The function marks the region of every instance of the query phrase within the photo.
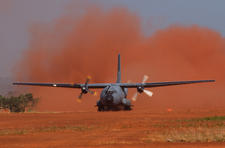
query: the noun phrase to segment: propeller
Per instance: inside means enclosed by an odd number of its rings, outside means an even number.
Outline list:
[[[81,92],[79,96],[78,95],[78,100],[76,101],[80,102],[81,102],[81,101],[83,94],[85,94],[89,93],[95,96],[97,96],[97,92],[89,90],[88,88],[88,84],[91,79],[91,76],[88,76],[83,86],[81,86]]]
[[[154,93],[148,90],[145,90],[143,86],[138,86],[137,88],[137,92],[133,95],[132,100],[135,101],[137,100],[138,94],[139,93],[140,93],[144,92],[147,96],[152,97],[153,94]],[[147,81],[149,77],[146,75],[145,74],[142,81],[142,85],[143,84]]]

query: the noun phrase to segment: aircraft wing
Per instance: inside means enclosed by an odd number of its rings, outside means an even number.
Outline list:
[[[33,86],[37,86],[52,87],[57,87],[72,88],[81,88],[81,87],[86,85],[84,84],[71,84],[55,83],[29,83],[19,82],[15,82],[17,83],[13,83],[13,85],[22,85]],[[95,84],[87,84],[87,87],[90,88],[104,88],[110,85],[110,83],[97,83]]]
[[[214,82],[216,81],[214,80],[198,80],[196,81],[176,81],[166,82],[162,82],[146,83],[121,83],[120,87],[121,85],[121,87],[130,88],[137,88],[139,86],[146,88],[155,87],[169,86],[176,85],[190,84],[197,83]]]
[[[30,83],[16,82],[18,83],[13,83],[13,85],[23,85],[34,86],[38,86],[53,87],[64,87],[69,88],[78,87],[78,85],[74,84],[68,84],[54,83]]]
[[[111,85],[118,85],[125,88],[136,88],[140,86],[145,88],[156,87],[168,86],[177,85],[187,84],[200,83],[211,82],[215,82],[215,80],[198,80],[196,81],[181,81],[163,82],[145,83],[105,83],[87,84],[88,89],[89,88],[97,89],[100,88],[104,88]],[[13,83],[13,85],[20,85],[37,86],[54,87],[72,88],[80,88],[85,86],[85,84],[72,84],[54,83],[26,83],[16,82],[18,83]]]

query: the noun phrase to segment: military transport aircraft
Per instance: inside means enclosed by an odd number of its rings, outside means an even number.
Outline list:
[[[89,84],[90,79],[89,76],[84,84],[80,84],[74,83],[76,84],[46,83],[13,83],[13,85],[25,85],[38,86],[55,87],[72,88],[76,88],[81,89],[81,92],[78,98],[81,99],[83,94],[85,94],[89,93],[93,94],[95,93],[89,89],[103,89],[100,95],[100,99],[97,103],[98,111],[122,110],[131,110],[131,101],[127,99],[128,89],[129,88],[136,88],[137,90],[136,94],[135,94],[131,100],[136,101],[138,92],[139,93],[143,92],[149,96],[151,96],[154,94],[150,91],[145,89],[145,88],[158,87],[176,85],[187,84],[196,83],[211,82],[215,82],[215,80],[208,80],[186,81],[180,81],[164,82],[144,83],[148,80],[148,76],[144,76],[142,83],[121,83],[121,72],[120,57],[120,53],[118,56],[118,64],[117,79],[116,83],[103,83]]]

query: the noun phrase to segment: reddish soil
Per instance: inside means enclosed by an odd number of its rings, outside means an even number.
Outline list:
[[[167,147],[179,147],[183,148],[190,147],[195,147],[220,148],[225,147],[225,143],[221,142],[179,142],[155,141],[151,139],[148,139],[148,135],[155,132],[154,136],[161,136],[161,131],[165,131],[167,129],[172,130],[179,124],[178,120],[184,121],[197,118],[201,118],[211,116],[216,116],[224,115],[225,111],[224,109],[216,109],[214,110],[195,110],[165,111],[158,111],[150,110],[146,111],[142,110],[135,110],[128,112],[123,111],[119,112],[78,112],[56,113],[0,113],[0,140],[1,148],[10,147],[28,147],[26,148],[54,147],[58,148],[65,147],[136,147],[154,147],[158,148]],[[212,125],[206,128],[214,127]],[[206,121],[208,125],[209,121]],[[223,119],[222,123],[224,123]]]

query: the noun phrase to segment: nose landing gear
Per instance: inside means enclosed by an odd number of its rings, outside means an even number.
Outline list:
[[[113,105],[104,105],[100,102],[102,101],[97,101],[97,105],[95,105],[99,108],[96,110],[100,112],[105,111],[120,111],[121,110],[128,111],[132,110],[131,106],[133,106],[131,104],[127,104]]]

